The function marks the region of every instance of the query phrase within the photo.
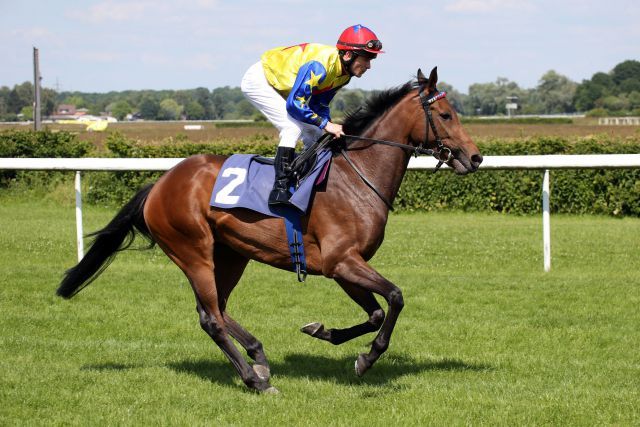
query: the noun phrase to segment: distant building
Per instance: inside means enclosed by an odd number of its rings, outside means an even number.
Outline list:
[[[75,105],[65,104],[60,104],[57,109],[55,115],[58,116],[71,116],[76,114],[77,112],[76,107]]]

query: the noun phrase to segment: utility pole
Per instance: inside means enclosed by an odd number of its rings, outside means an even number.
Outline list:
[[[33,49],[34,73],[34,93],[33,114],[34,130],[37,131],[41,130],[41,99],[40,95],[41,91],[40,85],[41,79],[39,67],[39,51],[35,46]]]

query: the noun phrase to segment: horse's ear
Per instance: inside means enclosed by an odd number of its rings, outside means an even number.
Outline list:
[[[431,70],[431,71],[428,82],[428,87],[429,91],[432,91],[436,89],[436,85],[438,80],[437,70],[437,66]]]
[[[423,73],[420,68],[419,68],[417,72],[417,80],[419,85],[424,85],[428,83],[428,81],[426,77]]]

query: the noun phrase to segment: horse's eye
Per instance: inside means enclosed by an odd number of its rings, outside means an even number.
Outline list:
[[[443,120],[450,120],[451,118],[451,114],[447,113],[441,113],[440,115]]]

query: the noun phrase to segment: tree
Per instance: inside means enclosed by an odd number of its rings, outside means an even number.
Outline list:
[[[33,98],[34,94],[33,85],[28,81],[16,86],[8,93],[6,103],[7,113],[19,114],[23,107],[33,105]]]
[[[86,103],[84,99],[79,95],[75,94],[73,95],[68,96],[63,100],[62,104],[73,105],[78,109],[80,108],[84,108],[86,107]]]
[[[565,76],[559,74],[553,70],[550,70],[541,77],[537,86],[532,93],[532,100],[540,106],[541,112],[546,114],[555,113],[566,113],[575,111],[573,100],[574,100],[577,84]]]
[[[608,112],[615,112],[617,113],[629,109],[630,104],[625,96],[618,96],[611,95],[601,98],[596,102],[596,106],[605,108]]]
[[[586,111],[594,108],[597,100],[608,95],[613,94],[616,90],[616,85],[610,74],[599,72],[594,74],[590,80],[584,80],[581,84],[577,86],[574,98],[574,105],[577,111]]]
[[[55,109],[55,104],[56,94],[55,90],[48,88],[43,88],[41,92],[41,112],[43,116],[50,116],[54,113]]]
[[[8,112],[8,106],[9,96],[11,91],[8,86],[4,86],[0,87],[0,117],[1,117],[5,116]]]
[[[180,105],[186,106],[193,99],[190,91],[182,90],[177,90],[179,91],[175,91],[172,97],[176,102]]]
[[[204,119],[213,119],[213,110],[211,100],[211,94],[207,88],[200,87],[194,90],[194,100],[198,102],[204,109]]]
[[[149,95],[144,97],[139,106],[139,112],[142,118],[148,120],[155,120],[157,117],[160,110],[160,103]]]
[[[205,119],[205,110],[203,106],[199,102],[195,101],[190,101],[185,108],[185,114],[187,119],[194,120],[201,120]]]
[[[236,109],[236,104],[246,99],[239,88],[231,88],[228,86],[224,87],[213,89],[211,96],[212,114],[212,118],[217,119],[221,119],[228,118],[229,115],[234,113]]]
[[[613,112],[619,113],[634,108],[629,96],[634,92],[640,92],[640,62],[633,60],[627,60],[616,65],[610,73],[599,72],[594,74],[590,80],[585,80],[577,87],[574,101],[576,109],[582,111],[587,111],[597,107],[600,108],[606,108]]]
[[[160,107],[158,115],[158,119],[163,120],[178,120],[182,113],[183,107],[178,104],[174,99],[168,98],[160,101]]]
[[[629,80],[634,81],[640,81],[640,62],[633,60],[626,60],[621,63],[617,64],[612,71],[611,75],[613,80],[618,86],[622,84],[622,82]]]
[[[232,118],[239,119],[247,119],[251,118],[255,115],[256,111],[255,107],[246,99],[242,99],[237,103],[235,105],[235,110]]]
[[[499,114],[506,114],[506,104],[509,97],[517,97],[519,100],[527,98],[527,92],[523,90],[514,82],[510,82],[507,78],[499,77],[495,83],[474,84],[469,87],[469,94],[465,102],[464,110],[472,114],[492,115]]]
[[[31,106],[27,106],[23,107],[20,113],[22,116],[22,120],[27,121],[29,121],[33,119],[33,107]]]
[[[132,112],[132,107],[126,100],[122,100],[115,103],[111,109],[111,113],[115,118],[119,120],[123,120],[126,116]]]
[[[8,112],[14,114],[18,114],[25,105],[23,101],[21,100],[18,92],[14,86],[14,89],[10,91],[8,98],[7,104],[7,108]]]

